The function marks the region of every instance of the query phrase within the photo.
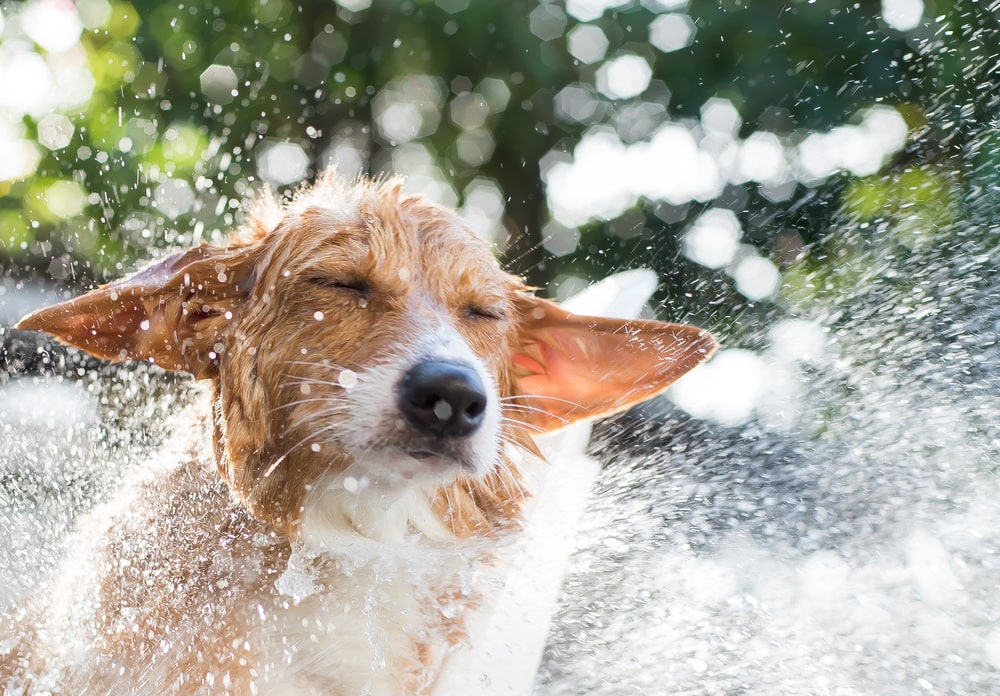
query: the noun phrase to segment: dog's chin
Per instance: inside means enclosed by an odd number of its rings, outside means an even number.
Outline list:
[[[395,445],[366,451],[356,456],[351,470],[365,476],[373,484],[380,487],[429,487],[447,484],[464,477],[480,478],[486,475],[491,467],[489,463],[481,461],[458,449],[421,446],[406,447]]]

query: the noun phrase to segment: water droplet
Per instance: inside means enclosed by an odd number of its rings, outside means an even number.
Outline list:
[[[439,400],[435,405],[433,409],[434,414],[439,420],[444,421],[448,420],[451,416],[453,412],[452,406],[443,400]]]
[[[323,320],[325,316],[323,312],[318,310],[314,312],[313,316],[316,321],[321,321]]]
[[[338,382],[344,389],[351,389],[358,384],[358,376],[354,371],[347,369],[342,371],[338,377]]]

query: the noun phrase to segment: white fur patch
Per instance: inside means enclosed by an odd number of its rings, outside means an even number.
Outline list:
[[[329,486],[317,489],[307,500],[300,539],[276,587],[290,600],[285,610],[261,623],[259,640],[271,645],[272,661],[258,685],[258,694],[312,693],[308,688],[335,689],[336,693],[392,696],[427,687],[446,656],[454,650],[452,630],[484,590],[496,592],[500,576],[489,564],[481,541],[457,541],[430,513],[428,502],[417,495],[404,495],[390,501],[369,490],[359,495]]]

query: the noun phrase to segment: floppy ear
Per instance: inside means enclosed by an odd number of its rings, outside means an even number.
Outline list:
[[[200,378],[210,376],[214,372],[219,340],[236,306],[249,294],[255,279],[256,247],[223,248],[204,245],[165,258],[132,275],[65,302],[38,310],[22,319],[14,328],[47,332],[64,342],[101,358],[112,360],[137,359],[149,360],[166,369],[190,372]]]
[[[513,359],[518,389],[526,406],[523,421],[543,431],[554,430],[576,421],[608,415],[644,401],[662,392],[681,376],[711,355],[718,345],[708,332],[693,326],[642,320],[609,319],[571,314],[551,301],[521,294],[515,301],[520,317],[521,325]]]

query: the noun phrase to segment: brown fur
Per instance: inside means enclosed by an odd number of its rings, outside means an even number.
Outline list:
[[[454,328],[492,374],[503,408],[502,439],[510,446],[534,453],[533,433],[613,412],[655,395],[714,350],[713,338],[696,328],[656,322],[608,320],[570,315],[551,302],[533,297],[519,279],[502,271],[487,248],[452,212],[400,192],[399,181],[347,183],[328,173],[281,208],[262,201],[247,226],[222,247],[203,246],[171,256],[128,278],[25,318],[16,328],[48,331],[64,341],[107,359],[144,359],[212,382],[212,463],[192,451],[176,466],[145,476],[124,495],[126,506],[99,508],[82,524],[84,554],[99,567],[97,609],[80,615],[93,657],[89,665],[53,676],[58,693],[107,693],[122,686],[121,675],[140,693],[248,693],[272,657],[247,641],[264,616],[287,609],[288,600],[273,589],[298,537],[307,496],[318,481],[350,466],[351,456],[324,441],[317,452],[302,435],[329,421],[339,387],[328,378],[332,368],[361,371],[443,325]],[[516,526],[526,496],[516,463],[508,459],[482,476],[457,473],[426,493],[436,515],[456,539],[493,539]],[[21,639],[0,658],[0,685],[22,683],[37,689],[51,655],[37,649],[32,620],[20,620]],[[416,644],[416,663],[395,664],[400,692],[424,693],[434,681],[430,671],[442,646]],[[316,560],[328,591],[346,581],[334,563]],[[453,644],[464,634],[460,619],[448,619],[438,627]],[[437,591],[442,600],[465,596],[446,582]],[[308,682],[326,694],[337,685]]]

